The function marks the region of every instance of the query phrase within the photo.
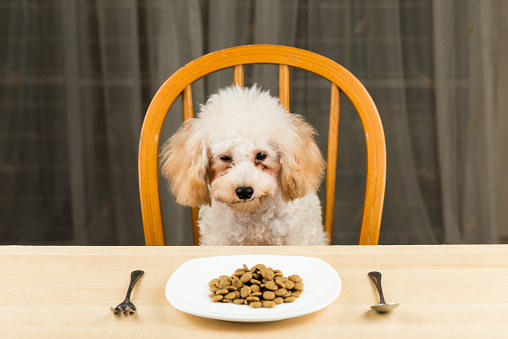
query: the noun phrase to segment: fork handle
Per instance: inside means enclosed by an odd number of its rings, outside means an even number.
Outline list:
[[[130,301],[131,291],[132,293],[133,288],[137,282],[141,278],[144,273],[144,271],[140,270],[136,270],[131,272],[131,278],[128,290],[126,296],[125,300],[128,301]]]

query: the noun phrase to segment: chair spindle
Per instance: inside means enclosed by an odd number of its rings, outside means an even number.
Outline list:
[[[334,205],[335,185],[334,175],[335,176],[337,165],[337,145],[339,124],[340,102],[340,90],[336,84],[332,83],[331,86],[330,107],[328,145],[327,158],[326,181],[325,202],[324,229],[331,237],[329,240],[331,245],[333,231]]]
[[[242,65],[238,65],[234,66],[234,85],[236,86],[243,87],[244,85],[244,66]]]
[[[184,121],[193,118],[193,107],[192,96],[191,85],[187,85],[182,93],[183,111]],[[192,221],[193,233],[193,244],[197,246],[199,243],[199,232],[197,224],[199,211],[199,207],[192,207],[191,210]]]
[[[289,70],[287,65],[279,65],[279,94],[280,102],[289,112]]]

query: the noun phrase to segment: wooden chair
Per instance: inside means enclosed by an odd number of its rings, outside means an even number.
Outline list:
[[[208,54],[189,63],[176,72],[163,84],[155,95],[147,111],[141,132],[138,164],[142,214],[146,245],[165,246],[165,240],[159,193],[158,168],[159,137],[167,113],[177,98],[182,95],[185,120],[193,117],[191,84],[208,74],[227,68],[234,67],[234,84],[243,86],[244,64],[279,64],[279,87],[280,101],[289,111],[289,66],[303,69],[318,74],[331,82],[331,95],[327,160],[324,217],[324,228],[332,240],[339,117],[340,97],[341,91],[349,98],[358,113],[364,128],[367,153],[367,165],[365,199],[359,239],[359,244],[374,245],[378,242],[384,198],[386,174],[386,153],[384,133],[379,114],[373,100],[359,80],[343,67],[326,57],[304,50],[285,46],[267,45],[252,45],[229,48]],[[192,208],[193,236],[194,244],[199,245],[199,233],[197,225],[198,208]]]

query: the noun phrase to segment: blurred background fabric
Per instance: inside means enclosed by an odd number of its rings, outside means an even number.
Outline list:
[[[495,0],[161,0],[1,0],[0,5],[0,244],[144,245],[137,176],[137,148],[143,117],[153,95],[164,80],[186,63],[209,52],[239,45],[265,43],[295,46],[327,56],[351,71],[365,86],[376,103],[384,125],[388,153],[387,184],[380,244],[493,243],[505,241],[508,234],[508,161],[506,155],[508,116],[506,111],[508,87],[508,1]],[[365,178],[365,148],[361,124],[350,103],[344,102],[341,112],[334,233],[333,244],[356,244],[360,227]],[[319,132],[319,144],[326,155],[329,83],[314,75],[290,68],[290,109],[305,116]],[[167,190],[167,183],[161,179],[166,236],[168,245],[192,245],[190,209],[178,206]],[[232,83],[232,70],[222,71],[193,85],[195,111],[214,90]],[[273,65],[246,67],[246,84],[257,83],[277,96],[278,70]],[[164,139],[170,136],[183,121],[180,103],[172,108],[164,127]]]

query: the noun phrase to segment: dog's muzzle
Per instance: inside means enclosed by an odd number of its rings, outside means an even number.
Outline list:
[[[235,192],[238,198],[243,200],[247,200],[251,198],[252,197],[254,193],[254,189],[252,187],[248,186],[241,186],[236,188]]]

